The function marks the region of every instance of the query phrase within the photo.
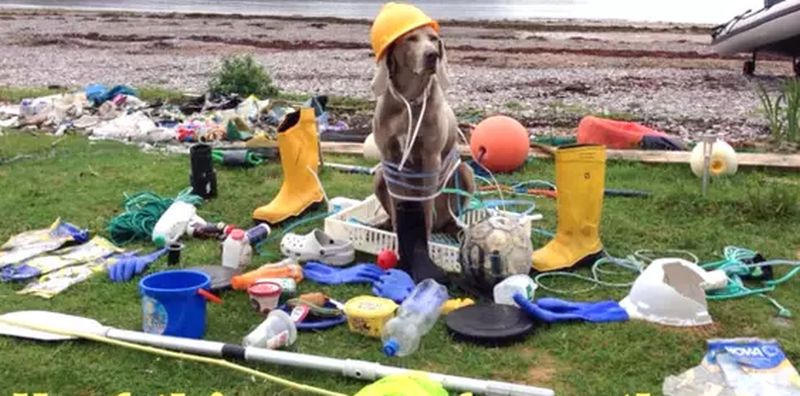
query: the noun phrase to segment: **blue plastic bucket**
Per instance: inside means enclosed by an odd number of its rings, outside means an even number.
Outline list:
[[[139,286],[142,297],[143,319],[143,331],[147,333],[193,338],[203,338],[206,327],[206,299],[198,293],[199,289],[210,289],[210,276],[198,271],[184,270],[174,270],[156,273],[147,276],[140,281]]]

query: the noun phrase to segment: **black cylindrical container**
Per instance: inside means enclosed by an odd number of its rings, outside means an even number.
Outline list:
[[[211,198],[217,196],[217,191],[216,174],[213,168],[212,155],[212,150],[210,145],[200,143],[191,147],[190,152],[191,169],[190,178],[190,183],[192,187],[192,193],[200,196],[205,199]]]

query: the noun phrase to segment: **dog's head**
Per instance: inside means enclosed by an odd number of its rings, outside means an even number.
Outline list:
[[[423,26],[407,33],[396,40],[387,50],[384,56],[378,64],[376,72],[372,82],[372,90],[375,95],[379,96],[386,92],[390,83],[400,70],[409,71],[419,78],[436,75],[439,85],[445,90],[449,84],[449,78],[447,72],[447,61],[445,47],[443,42],[436,31],[431,26]]]

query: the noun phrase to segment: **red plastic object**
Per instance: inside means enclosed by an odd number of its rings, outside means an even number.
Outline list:
[[[525,127],[515,119],[505,116],[492,116],[482,121],[474,128],[470,141],[470,146],[473,158],[482,165],[493,172],[510,172],[523,165],[528,156],[530,143],[528,133]]]
[[[398,257],[394,251],[387,249],[383,249],[385,250],[380,251],[377,257],[377,264],[381,269],[387,270],[393,268],[397,265],[398,261]]]
[[[612,149],[635,149],[640,147],[641,140],[645,136],[656,136],[669,137],[665,133],[652,129],[637,123],[612,120],[591,116],[586,116],[580,121],[577,132],[577,144],[595,144],[602,145]]]

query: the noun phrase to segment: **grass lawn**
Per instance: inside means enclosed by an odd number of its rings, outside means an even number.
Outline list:
[[[800,363],[800,334],[796,328],[796,319],[776,320],[775,311],[764,298],[745,298],[740,300],[708,303],[716,325],[702,331],[667,328],[642,322],[595,325],[579,323],[541,326],[522,343],[506,348],[487,348],[451,341],[441,321],[424,340],[420,351],[408,358],[390,359],[382,356],[378,341],[350,333],[345,326],[319,333],[301,333],[296,346],[297,352],[366,360],[439,372],[548,386],[565,395],[620,395],[640,393],[660,394],[663,378],[699,364],[708,337],[777,337],[793,362]],[[606,198],[601,232],[608,252],[621,257],[641,248],[688,248],[706,261],[716,259],[725,245],[736,245],[757,250],[771,258],[794,258],[800,246],[798,197],[800,192],[800,173],[743,169],[733,178],[712,182],[708,199],[700,196],[700,182],[686,166],[658,166],[612,161],[607,170],[607,187],[652,191],[652,199]],[[94,142],[70,136],[56,146],[53,157],[46,156],[55,137],[8,132],[0,140],[0,161],[27,152],[41,156],[0,166],[0,241],[28,229],[47,227],[57,216],[103,235],[108,220],[121,211],[122,194],[146,190],[172,197],[188,185],[188,157],[140,152],[136,147],[114,142]],[[122,392],[144,395],[179,393],[208,396],[217,390],[226,395],[295,394],[234,372],[83,341],[49,344],[0,337],[0,394],[46,392],[50,395],[116,395]],[[0,311],[39,309],[82,315],[122,329],[141,329],[141,309],[136,282],[113,284],[104,276],[97,276],[49,300],[14,294],[22,285],[0,284]],[[278,163],[247,170],[218,168],[219,197],[200,206],[202,217],[248,226],[253,208],[269,201],[278,191],[282,176]],[[244,292],[227,292],[224,305],[209,305],[207,339],[236,343],[262,319],[251,311]],[[352,395],[366,384],[325,373],[248,364],[273,374]],[[361,198],[371,193],[371,177],[324,171],[321,177],[329,195]],[[216,242],[191,240],[183,254],[183,264],[218,264],[221,256]],[[340,300],[370,292],[367,286],[322,287],[306,281],[300,287],[302,292],[321,290]],[[779,288],[772,296],[800,316],[799,278]],[[518,180],[554,178],[552,161],[536,160],[511,178]],[[545,218],[538,227],[555,230],[554,202],[542,199],[537,202]],[[628,290],[602,288],[575,299],[621,299]],[[253,267],[278,258],[275,241],[267,247],[267,255],[254,258]],[[336,157],[336,162],[362,162],[354,158]],[[547,241],[534,235],[535,248]],[[165,268],[162,261],[149,272]],[[564,286],[579,286],[565,281]]]

